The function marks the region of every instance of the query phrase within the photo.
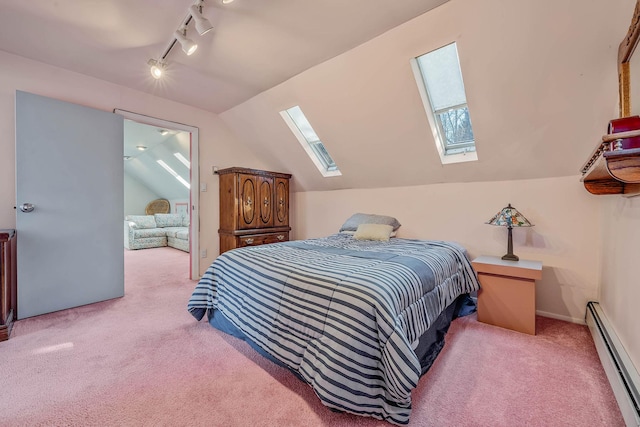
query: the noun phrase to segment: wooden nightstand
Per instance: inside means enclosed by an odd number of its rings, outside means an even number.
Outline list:
[[[478,320],[482,322],[525,333],[535,335],[535,314],[536,310],[535,295],[535,281],[542,278],[542,263],[538,261],[525,260],[513,261],[502,260],[500,257],[482,256],[473,260],[472,264],[478,274],[481,288],[478,292]]]

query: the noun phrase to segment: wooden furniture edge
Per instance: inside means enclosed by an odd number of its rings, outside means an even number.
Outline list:
[[[540,280],[542,277],[542,264],[540,261],[540,268],[512,265],[491,264],[489,263],[472,261],[472,264],[477,273],[482,274],[487,274],[497,276],[511,277],[512,278],[530,280]]]
[[[13,327],[15,315],[15,293],[18,289],[15,289],[15,283],[4,284],[13,287],[11,295],[10,307],[7,314],[7,318],[4,324],[0,326],[0,341],[5,341],[9,339]],[[16,235],[16,229],[0,229],[0,243],[3,245],[12,240]],[[15,265],[9,266],[12,270],[12,275],[15,274]],[[13,256],[11,260],[15,264],[15,259]],[[0,253],[4,254],[4,248]],[[16,250],[14,246],[12,250]],[[15,245],[15,242],[11,244]],[[12,248],[9,248],[10,252]],[[7,269],[7,266],[3,267]],[[0,280],[4,280],[1,277]],[[15,281],[15,276],[13,278]]]
[[[218,175],[237,173],[249,174],[254,175],[279,177],[289,179],[293,176],[286,173],[276,172],[254,169],[238,167],[229,167],[231,168],[219,169],[217,172]]]

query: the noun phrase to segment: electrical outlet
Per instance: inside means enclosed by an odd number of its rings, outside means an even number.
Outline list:
[[[206,192],[207,190],[207,184],[205,183],[201,183],[200,186],[200,191],[202,192]]]
[[[206,258],[207,256],[207,249],[202,249],[201,252],[201,258]]]

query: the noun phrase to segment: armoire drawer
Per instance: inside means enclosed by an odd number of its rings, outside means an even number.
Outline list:
[[[238,237],[238,247],[252,246],[256,246],[273,243],[283,242],[289,240],[289,232],[278,232],[276,233],[261,234],[253,235],[249,235]]]

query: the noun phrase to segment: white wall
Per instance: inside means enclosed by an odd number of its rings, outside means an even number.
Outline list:
[[[0,228],[15,228],[15,222],[15,134],[15,90],[21,90],[110,112],[115,108],[198,127],[200,142],[199,147],[201,175],[199,181],[207,185],[207,191],[200,194],[200,249],[207,249],[209,256],[200,262],[201,273],[209,265],[219,250],[219,245],[217,232],[219,221],[218,196],[218,178],[211,173],[211,166],[242,166],[256,168],[265,168],[263,162],[251,153],[241,141],[237,140],[217,115],[201,110],[80,74],[51,66],[0,51],[0,136]],[[148,72],[143,61],[141,65],[141,76],[147,76]],[[194,188],[198,189],[198,179],[194,179]]]
[[[540,314],[582,323],[587,301],[597,299],[600,273],[600,200],[586,192],[578,176],[569,177],[512,181],[443,184],[377,189],[347,190],[295,193],[292,209],[295,239],[325,236],[337,232],[344,221],[355,212],[384,214],[396,217],[402,224],[397,237],[457,241],[466,247],[472,258],[482,255],[503,256],[507,251],[507,229],[483,224],[509,202],[533,223],[535,227],[513,229],[514,253],[522,258],[543,261],[543,277],[537,284],[537,309]]]
[[[151,201],[161,197],[142,183],[125,172],[124,179],[124,216],[129,215],[144,215],[147,204]]]
[[[605,207],[602,215],[603,230],[602,253],[603,251],[602,287],[600,299],[602,309],[610,321],[636,368],[640,373],[640,319],[638,315],[640,311],[640,197],[632,198],[626,198],[619,196],[601,196]]]

